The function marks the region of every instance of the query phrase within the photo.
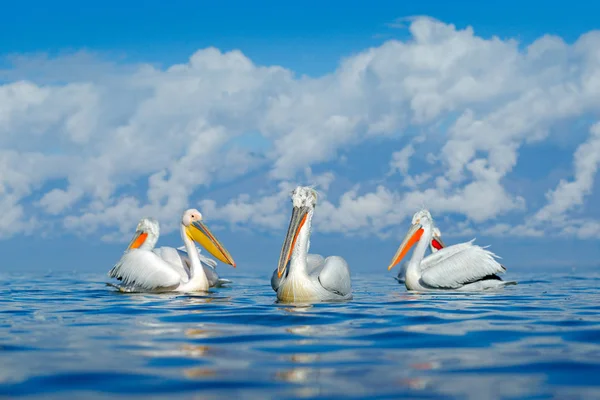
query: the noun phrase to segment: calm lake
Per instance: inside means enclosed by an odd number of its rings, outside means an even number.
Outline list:
[[[576,275],[520,275],[511,271],[507,279],[518,280],[519,284],[491,293],[409,293],[388,274],[357,274],[353,276],[354,299],[349,302],[299,307],[277,303],[269,284],[270,274],[237,277],[230,287],[217,289],[207,295],[159,294],[121,294],[104,284],[109,280],[104,274],[0,275],[0,398],[81,398],[257,398],[455,398],[480,399],[513,398],[600,399],[600,274]]]

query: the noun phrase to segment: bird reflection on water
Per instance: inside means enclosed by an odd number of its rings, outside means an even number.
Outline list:
[[[294,394],[299,397],[317,396],[321,394],[321,381],[324,368],[316,368],[310,365],[319,361],[320,356],[312,354],[294,354],[285,359],[292,364],[301,364],[301,366],[297,366],[280,370],[275,373],[275,379],[295,384],[301,384],[303,385],[295,390]]]
[[[357,289],[351,302],[300,305],[275,303],[272,289],[258,277],[235,277],[236,290],[221,289],[201,295],[177,294],[124,294],[106,290],[101,276],[6,276],[0,287],[10,287],[10,294],[0,298],[0,310],[8,317],[0,322],[0,357],[4,356],[0,380],[0,397],[130,397],[209,398],[364,397],[409,398],[428,397],[484,399],[506,397],[599,398],[597,378],[600,373],[599,314],[596,308],[600,290],[600,276],[550,276],[535,281],[515,276],[521,283],[497,293],[407,293],[390,277],[374,280],[372,274],[353,276]]]

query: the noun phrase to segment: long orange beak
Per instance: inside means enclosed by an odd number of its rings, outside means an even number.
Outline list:
[[[136,249],[143,245],[143,244],[147,238],[148,234],[144,232],[140,231],[136,231],[134,235],[134,236],[129,244],[126,249],[126,251],[128,251],[132,249]]]
[[[278,264],[278,277],[281,278],[285,271],[290,260],[298,235],[306,220],[308,215],[308,207],[294,207],[292,213],[291,219],[281,252]]]
[[[387,269],[390,270],[397,264],[401,261],[408,252],[420,239],[424,231],[420,224],[413,224],[407,233],[403,241],[399,247],[390,264]]]

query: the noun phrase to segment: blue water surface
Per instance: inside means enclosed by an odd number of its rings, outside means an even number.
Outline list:
[[[207,295],[167,294],[122,294],[105,285],[105,275],[50,274],[46,275],[0,274],[0,397],[73,398],[297,398],[460,398],[477,399],[500,398],[600,398],[600,274],[538,276],[511,274],[510,278],[520,280],[519,284],[493,293],[411,293],[389,276],[376,273],[353,276],[354,300],[342,303],[295,306],[277,303],[267,276],[239,276],[229,288],[218,289]]]

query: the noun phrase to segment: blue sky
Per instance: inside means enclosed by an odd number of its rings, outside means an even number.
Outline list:
[[[442,1],[414,2],[382,1],[375,3],[360,1],[309,1],[298,3],[267,1],[248,3],[241,1],[206,2],[176,1],[167,3],[163,1],[127,2],[108,0],[91,8],[77,1],[31,2],[9,2],[3,5],[0,28],[0,52],[4,54],[39,52],[60,53],[83,49],[109,53],[112,57],[168,64],[185,61],[191,53],[200,48],[214,46],[223,50],[240,49],[258,64],[277,64],[308,74],[323,74],[336,67],[340,57],[346,56],[391,37],[406,37],[406,32],[390,29],[387,25],[400,18],[418,15],[426,15],[463,27],[471,24],[481,36],[517,37],[527,43],[544,34],[555,34],[573,42],[581,33],[597,28],[596,16],[600,6],[594,1],[571,1],[568,8],[560,1],[494,1],[490,2],[466,1],[448,2]]]
[[[395,2],[305,2],[295,5],[272,1],[257,3],[231,2],[102,2],[102,6],[84,7],[78,1],[16,3],[5,4],[0,19],[0,106],[9,111],[0,115],[4,177],[0,177],[5,217],[0,219],[0,252],[5,255],[4,270],[49,270],[106,271],[117,260],[139,217],[149,214],[163,219],[165,233],[159,244],[180,245],[174,226],[182,209],[197,206],[236,259],[239,272],[269,273],[275,266],[291,208],[285,195],[294,184],[314,184],[323,194],[323,205],[317,207],[311,251],[343,255],[355,271],[382,273],[421,202],[430,208],[448,244],[477,237],[479,244],[489,244],[514,270],[597,268],[600,215],[593,206],[599,199],[596,174],[598,160],[580,154],[598,145],[591,130],[598,118],[593,78],[600,68],[595,60],[594,34],[581,41],[580,36],[598,28],[595,18],[600,8],[595,2],[528,2]],[[409,165],[391,168],[404,149]],[[320,150],[312,147],[315,134],[325,143]],[[459,153],[472,146],[473,154],[464,159]],[[424,182],[411,186],[406,181],[421,176]],[[418,15],[433,18],[414,21],[401,19]],[[548,34],[565,41],[539,39]],[[527,50],[535,40],[540,50]],[[564,89],[571,97],[555,93]]]

